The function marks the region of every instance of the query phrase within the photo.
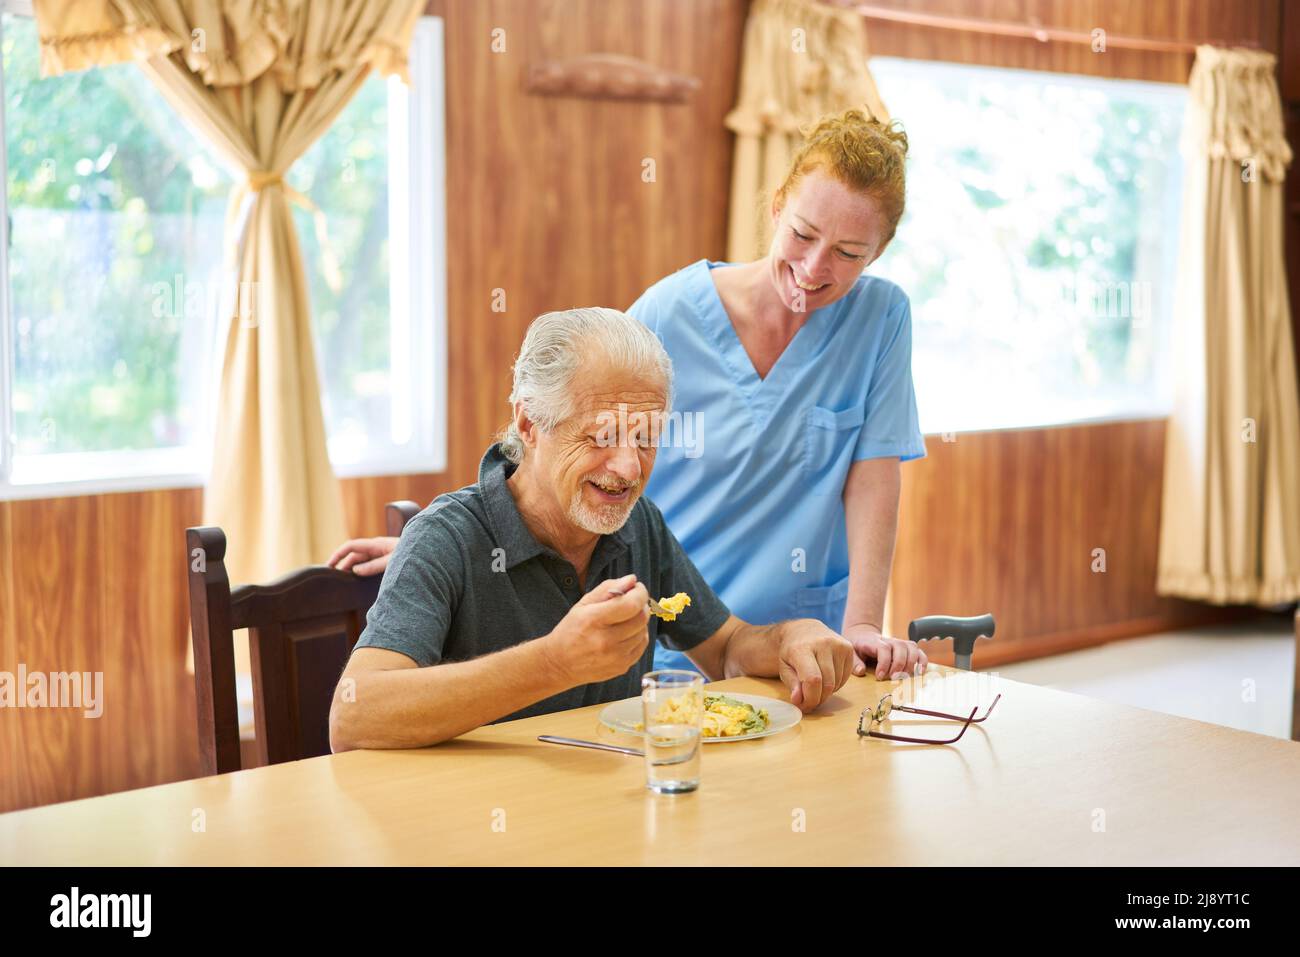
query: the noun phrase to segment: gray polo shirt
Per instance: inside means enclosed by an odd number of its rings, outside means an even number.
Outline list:
[[[650,640],[640,660],[623,675],[603,682],[578,686],[535,703],[500,720],[509,720],[639,696],[641,676],[652,670],[655,640],[679,652],[689,650],[715,633],[729,617],[729,611],[704,580],[668,528],[658,508],[644,496],[638,500],[621,530],[599,538],[590,561],[586,583],[579,582],[573,565],[537,541],[524,524],[506,481],[515,468],[494,444],[481,461],[478,483],[438,497],[407,525],[394,552],[357,646],[389,649],[407,655],[421,667],[471,659],[549,634],[585,592],[606,580],[634,574],[655,599],[686,591],[692,603],[673,623],[650,618]]]

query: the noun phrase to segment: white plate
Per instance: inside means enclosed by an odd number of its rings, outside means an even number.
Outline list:
[[[709,692],[705,693],[717,693],[768,711],[769,723],[767,730],[738,736],[724,737],[702,737],[703,741],[710,743],[750,740],[782,732],[791,728],[800,722],[803,712],[788,702],[757,695],[729,692]],[[616,731],[640,735],[634,726],[643,720],[641,698],[630,698],[609,704],[598,714],[601,724]]]

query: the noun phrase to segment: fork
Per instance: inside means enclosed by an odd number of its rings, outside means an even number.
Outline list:
[[[652,614],[665,620],[672,620],[668,617],[672,614],[665,609],[651,597],[648,601],[648,607]]]
[[[671,620],[668,616],[673,615],[664,608],[652,597],[648,599],[647,606],[652,614],[665,620]]]

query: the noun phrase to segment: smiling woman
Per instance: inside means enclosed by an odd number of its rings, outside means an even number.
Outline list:
[[[911,328],[908,296],[895,284],[863,273],[892,240],[904,209],[906,134],[858,109],[826,115],[812,125],[770,203],[772,237],[766,257],[745,264],[699,262],[653,285],[629,310],[659,337],[673,362],[678,384],[677,406],[702,421],[707,440],[693,456],[673,443],[662,443],[648,493],[709,583],[741,618],[765,623],[791,617],[814,618],[851,639],[862,661],[873,660],[882,678],[926,664],[919,648],[880,634],[897,517],[900,462],[925,456],[911,377]],[[685,657],[665,650],[655,658],[658,668],[692,667]]]

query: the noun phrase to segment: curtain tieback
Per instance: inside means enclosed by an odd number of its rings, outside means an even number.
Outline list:
[[[250,191],[257,192],[267,186],[279,184],[284,185],[281,173],[263,170],[252,170],[247,173],[247,184]]]
[[[283,178],[283,173],[266,170],[249,170],[243,188],[243,198],[250,201],[256,193],[270,186],[279,186],[289,200],[306,210],[312,218],[313,230],[320,250],[322,272],[327,284],[335,294],[342,288],[342,276],[338,257],[329,240],[326,215],[309,197],[290,186]],[[232,236],[233,242],[230,252],[238,257],[242,254],[251,202],[240,202],[239,224]]]

